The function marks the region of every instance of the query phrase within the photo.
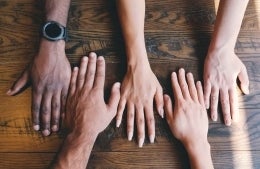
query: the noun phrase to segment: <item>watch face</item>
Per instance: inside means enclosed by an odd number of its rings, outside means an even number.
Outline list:
[[[45,24],[43,27],[42,33],[43,37],[47,39],[47,40],[54,41],[60,40],[62,39],[66,39],[66,28],[59,24],[59,23],[52,21],[50,21],[46,23]]]
[[[56,38],[60,36],[62,32],[62,28],[58,25],[54,23],[49,23],[51,24],[46,25],[45,31],[48,36],[52,38]]]

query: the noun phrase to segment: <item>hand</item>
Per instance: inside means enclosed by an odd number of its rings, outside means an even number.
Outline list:
[[[173,72],[171,78],[173,91],[175,102],[174,110],[172,107],[172,101],[168,95],[164,95],[165,109],[167,121],[169,125],[173,135],[182,142],[188,153],[190,162],[191,168],[201,168],[214,169],[211,157],[210,146],[207,139],[208,125],[208,119],[206,110],[204,102],[203,93],[201,82],[197,82],[195,87],[193,75],[190,73],[187,74],[187,82],[186,82],[184,69],[180,69],[178,75],[178,79],[175,72]]]
[[[23,73],[19,79],[15,82],[11,88],[7,93],[9,95],[14,95],[18,93],[24,86],[30,82],[32,83],[32,110],[33,128],[37,130],[41,129],[44,136],[48,136],[50,134],[51,130],[55,132],[59,130],[60,112],[64,114],[64,111],[71,72],[70,65],[65,53],[65,41],[51,42],[43,39],[41,43],[39,53],[35,57],[32,63]],[[52,124],[52,128],[50,128]]]
[[[105,62],[103,57],[97,57],[95,53],[90,53],[88,57],[83,57],[81,62],[80,69],[76,67],[73,69],[70,85],[69,93],[66,106],[65,123],[72,133],[76,133],[90,135],[96,136],[107,127],[113,118],[116,114],[117,108],[119,102],[120,96],[120,83],[115,83],[112,88],[111,92],[111,96],[108,104],[105,103],[104,98],[104,94],[105,68]]]
[[[164,95],[165,109],[167,121],[174,136],[182,142],[185,146],[196,145],[199,143],[207,143],[208,121],[207,113],[205,108],[203,96],[203,92],[202,87],[200,82],[197,82],[195,87],[193,75],[190,73],[187,74],[187,82],[186,82],[184,69],[180,69],[178,75],[179,81],[175,72],[173,72],[171,78],[173,91],[175,102],[174,110],[172,107],[172,101],[168,95]]]
[[[120,124],[122,119],[123,112],[126,105],[127,109],[127,128],[128,140],[131,140],[133,136],[134,126],[134,119],[136,119],[138,136],[138,143],[140,148],[143,145],[145,136],[145,118],[147,125],[149,138],[151,143],[155,142],[154,141],[155,135],[155,123],[153,111],[153,99],[155,99],[156,105],[159,113],[163,118],[163,93],[162,88],[156,77],[150,68],[149,63],[146,65],[137,66],[134,68],[129,67],[124,79],[122,83],[121,93],[121,97],[118,110],[117,117],[117,128]]]
[[[238,77],[242,85],[240,87],[245,94],[249,94],[249,83],[247,71],[245,66],[232,50],[228,50],[222,49],[224,50],[218,51],[210,52],[206,58],[204,68],[204,81],[205,89],[204,97],[207,109],[210,103],[211,115],[212,120],[217,121],[217,110],[219,98],[220,93],[220,99],[225,125],[231,125],[231,118],[235,121],[239,120],[238,103],[238,98],[236,88],[237,84],[235,83]]]

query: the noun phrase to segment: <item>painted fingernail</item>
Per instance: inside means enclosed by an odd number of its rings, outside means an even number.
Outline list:
[[[150,141],[150,143],[154,143],[155,136],[154,135],[150,135],[149,137]]]
[[[42,133],[45,137],[46,136],[50,135],[50,131],[47,129],[46,129],[42,131]]]
[[[163,117],[164,119],[164,111],[162,107],[159,112],[159,113],[162,119]]]
[[[249,94],[250,92],[249,93],[249,88],[247,86],[245,89],[245,94]]]
[[[205,105],[206,109],[209,109],[209,104],[206,103]]]
[[[39,125],[34,125],[33,128],[35,131],[39,131],[40,127]]]
[[[128,132],[128,141],[131,141],[133,136],[133,132]]]
[[[138,144],[139,148],[143,147],[144,139],[145,138],[140,138]]]
[[[52,131],[55,132],[59,131],[58,130],[58,126],[57,125],[53,125],[52,127]]]
[[[117,119],[116,124],[117,129],[120,125],[121,121],[119,120],[118,121]]]

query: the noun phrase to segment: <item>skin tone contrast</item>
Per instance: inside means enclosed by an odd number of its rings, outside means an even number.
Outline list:
[[[72,72],[64,121],[68,127],[69,133],[66,138],[59,154],[52,168],[59,169],[82,169],[86,168],[93,146],[98,135],[101,132],[107,127],[116,114],[120,98],[120,83],[115,83],[111,90],[111,95],[108,104],[105,103],[104,98],[105,64],[104,57],[97,57],[95,53],[90,53],[88,57],[83,57],[81,61],[80,68],[75,67]],[[166,117],[171,130],[172,134],[182,142],[188,153],[190,161],[191,167],[195,169],[206,168],[210,169],[213,168],[210,150],[210,146],[207,140],[208,122],[207,114],[204,103],[202,87],[200,81],[195,85],[192,73],[187,73],[187,81],[185,78],[185,73],[184,69],[180,69],[178,76],[174,72],[172,75],[172,84],[175,102],[174,109],[172,103],[171,98],[167,95],[164,96]]]

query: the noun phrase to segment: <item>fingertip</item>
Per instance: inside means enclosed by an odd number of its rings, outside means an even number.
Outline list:
[[[33,128],[35,131],[39,131],[40,130],[40,126],[38,125],[34,125]]]
[[[58,130],[58,125],[53,125],[52,127],[52,131],[55,132],[59,131]]]
[[[211,117],[212,121],[216,122],[217,120],[217,116],[214,114],[212,114]]]
[[[162,117],[160,118],[164,118],[164,109],[162,108],[159,109],[159,115]]]
[[[94,52],[90,52],[89,55],[89,57],[97,57],[97,54]]]
[[[119,128],[121,123],[121,119],[117,119],[116,122],[116,127]]]
[[[225,121],[225,125],[227,126],[231,126],[231,120],[227,119]]]
[[[176,72],[172,72],[171,77],[172,79],[177,77],[177,76]]]
[[[10,96],[12,95],[12,90],[10,89],[5,93]]]
[[[131,141],[133,136],[133,132],[131,131],[129,131],[128,134],[128,141]]]
[[[102,61],[104,61],[104,57],[103,56],[99,56],[97,59],[97,60]]]
[[[117,83],[114,83],[113,87],[116,89],[119,89],[120,90],[121,83],[119,82],[115,82]]]
[[[141,137],[138,142],[139,149],[140,148],[142,148],[143,147],[144,139],[145,138]]]
[[[247,86],[242,85],[242,87],[241,87],[244,94],[248,95],[249,93],[250,95],[249,87]]]
[[[43,136],[49,136],[50,135],[50,131],[48,129],[44,129],[42,132]]]
[[[150,135],[149,137],[150,143],[154,143],[155,135]]]

